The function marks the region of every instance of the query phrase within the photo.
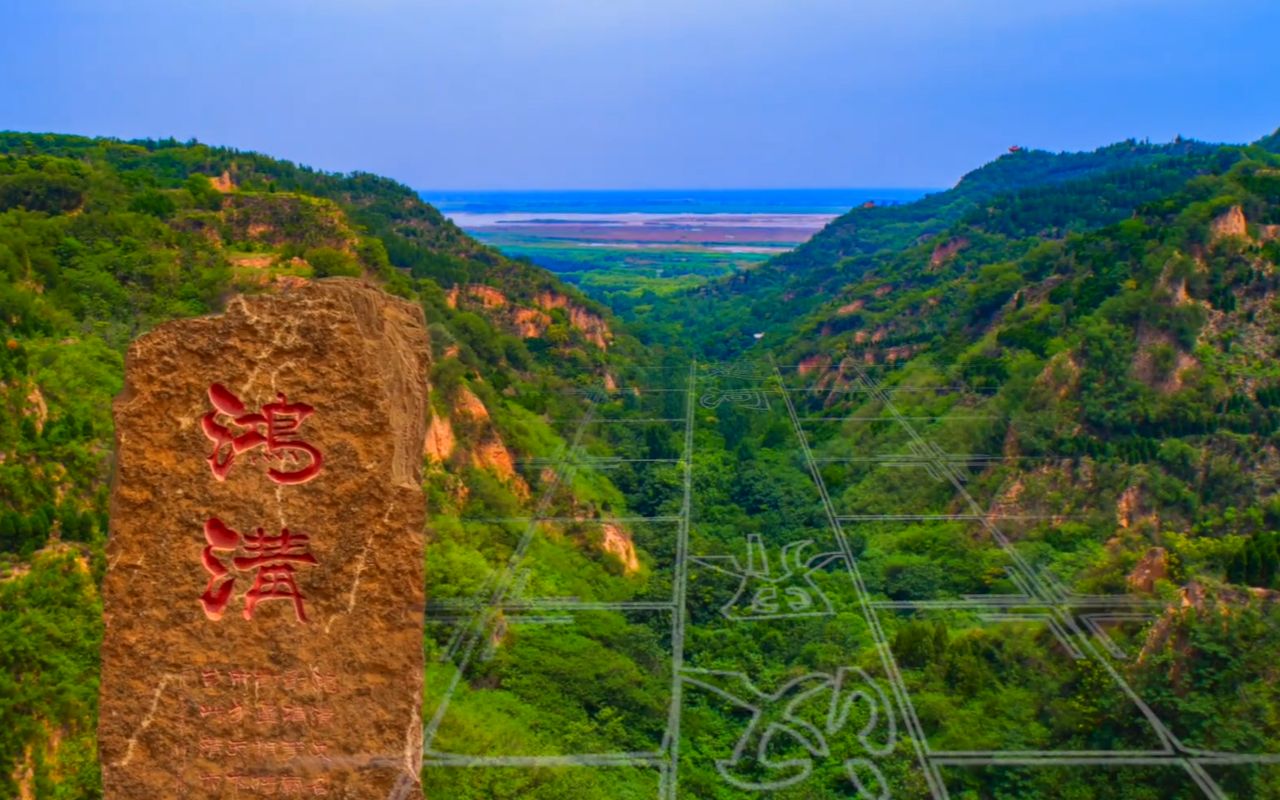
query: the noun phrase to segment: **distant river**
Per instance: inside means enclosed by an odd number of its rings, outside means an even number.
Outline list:
[[[756,246],[781,250],[805,240],[836,216],[864,203],[893,204],[914,201],[929,190],[894,188],[851,188],[847,189],[533,191],[423,191],[420,195],[465,229],[483,239],[502,234],[531,239],[641,245],[673,244],[712,247]]]
[[[649,289],[659,292],[687,286],[739,269],[747,269],[812,237],[833,218],[863,204],[888,205],[913,201],[932,190],[897,188],[850,188],[842,189],[541,191],[423,191],[419,194],[470,234],[514,257],[526,257],[603,299],[611,292]]]

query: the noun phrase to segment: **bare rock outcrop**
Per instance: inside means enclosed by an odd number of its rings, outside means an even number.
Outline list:
[[[548,311],[554,308],[560,308],[566,311],[570,324],[600,349],[605,350],[612,339],[612,333],[607,324],[600,316],[582,307],[566,296],[555,292],[545,291],[537,295],[536,302],[543,309]]]
[[[1211,238],[1215,241],[1228,237],[1248,237],[1247,222],[1240,205],[1234,205],[1213,220],[1210,226]]]
[[[624,573],[629,574],[637,572],[640,568],[640,564],[634,543],[630,534],[617,523],[605,522],[602,526],[602,535],[601,548],[616,557],[623,565]]]
[[[931,253],[929,264],[931,269],[936,269],[942,266],[970,244],[969,240],[964,237],[958,237],[938,244]]]
[[[1127,577],[1127,585],[1130,591],[1145,593],[1149,593],[1153,591],[1157,581],[1167,579],[1169,574],[1169,564],[1167,551],[1161,547],[1151,547],[1142,557]]]

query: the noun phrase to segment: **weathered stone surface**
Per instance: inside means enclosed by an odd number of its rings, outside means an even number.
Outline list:
[[[428,346],[421,309],[356,281],[332,279],[273,295],[235,298],[222,316],[172,322],[140,338],[129,351],[125,390],[115,403],[118,460],[104,593],[106,623],[101,686],[100,745],[106,800],[284,797],[420,798],[424,503],[420,485]],[[250,437],[222,445],[216,465],[209,462],[221,426],[236,436],[266,431],[264,421],[242,416],[270,411],[301,421],[272,445]],[[210,416],[215,397],[225,409],[242,400],[245,409]],[[286,528],[294,538],[287,549],[279,537]],[[314,411],[276,405],[308,404]]]

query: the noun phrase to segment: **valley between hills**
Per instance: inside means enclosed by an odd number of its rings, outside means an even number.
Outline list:
[[[218,313],[235,294],[284,293],[325,278],[363,279],[424,309],[430,346],[423,491],[428,503],[423,792],[434,798],[1000,798],[1280,798],[1280,350],[1280,133],[1243,145],[1126,141],[1081,154],[1022,149],[975,168],[951,188],[897,203],[853,207],[782,248],[672,282],[567,283],[514,240],[477,241],[405,185],[369,173],[329,174],[261,154],[197,143],[6,132],[0,139],[0,798],[100,798],[96,724],[113,420],[128,342],[166,320]]]

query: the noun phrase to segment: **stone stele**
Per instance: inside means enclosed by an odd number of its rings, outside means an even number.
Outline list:
[[[167,323],[135,341],[128,354],[125,389],[115,404],[117,459],[104,594],[105,617],[99,727],[100,752],[106,800],[285,797],[420,798],[424,588],[424,500],[419,481],[429,346],[422,309],[356,280],[334,278],[274,294],[233,298],[222,315]]]

